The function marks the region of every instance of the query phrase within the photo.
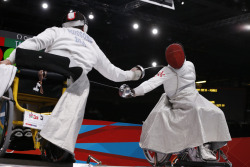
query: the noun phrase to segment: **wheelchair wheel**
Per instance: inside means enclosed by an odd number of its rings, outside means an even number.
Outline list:
[[[149,163],[153,166],[159,166],[163,165],[170,159],[171,155],[172,154],[168,154],[160,153],[156,152],[145,149],[143,149],[144,154]]]
[[[6,150],[7,150],[10,143],[11,132],[12,130],[13,125],[12,120],[13,122],[14,103],[10,101],[2,99],[0,101],[0,157],[3,157],[5,154]],[[4,95],[5,97],[9,97],[9,98],[13,99],[13,95],[12,90],[10,87],[9,89]]]

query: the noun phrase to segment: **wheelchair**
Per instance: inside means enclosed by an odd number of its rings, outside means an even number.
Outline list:
[[[229,161],[227,157],[221,149],[219,149],[213,152],[216,154],[217,159],[214,161],[206,161],[202,159],[199,150],[199,148],[195,147],[197,148],[189,148],[184,150],[177,153],[171,153],[167,154],[154,151],[146,149],[143,149],[143,152],[148,162],[153,166],[164,166],[168,167],[179,166],[189,166],[212,166],[216,167],[221,166],[228,167],[232,167],[232,163]],[[220,157],[222,157],[223,158],[225,162],[218,162],[220,161]]]
[[[39,149],[41,152],[41,158],[54,162],[62,161],[68,158],[70,153],[67,152],[42,138],[39,134],[40,129],[34,125],[27,123],[24,125],[25,120],[23,121],[13,119],[14,112],[28,113],[30,117],[40,118],[42,123],[44,117],[49,116],[53,108],[61,96],[66,91],[67,85],[67,79],[71,77],[75,78],[76,76],[69,67],[70,60],[68,58],[50,54],[39,51],[35,51],[17,48],[16,51],[16,66],[18,70],[14,79],[13,85],[8,90],[0,100],[0,158],[4,156],[7,149],[22,151],[29,150],[35,150]],[[18,143],[17,139],[12,139],[12,134],[14,127],[20,126],[21,127],[27,127],[27,124],[32,134],[29,140],[30,144],[25,144],[28,142],[24,140]],[[34,105],[39,109],[36,111],[30,110],[27,106]]]

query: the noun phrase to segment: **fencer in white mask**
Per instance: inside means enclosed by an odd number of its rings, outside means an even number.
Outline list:
[[[186,57],[182,45],[175,43],[167,47],[165,54],[168,65],[162,68],[155,76],[139,85],[137,88],[132,89],[127,85],[122,85],[120,89],[120,96],[125,98],[141,96],[151,91],[161,85],[163,85],[165,91],[162,95],[160,99],[143,124],[140,140],[140,147],[146,149],[168,154],[178,152],[188,148],[199,147],[200,149],[201,155],[204,160],[217,160],[212,150],[216,150],[224,146],[231,138],[223,111],[210,102],[197,92],[195,85],[195,78],[196,80],[195,68],[192,62],[186,60]]]
[[[112,81],[119,82],[141,79],[142,74],[141,70],[138,66],[129,70],[125,71],[113,65],[98,46],[93,38],[87,34],[88,26],[87,20],[83,14],[77,11],[70,12],[64,17],[62,27],[54,27],[46,29],[45,31],[36,36],[25,41],[18,46],[20,48],[40,51],[41,50],[45,49],[45,52],[61,56],[68,57],[70,60],[70,67],[80,67],[82,70],[80,77],[72,83],[61,97],[52,112],[52,114],[40,134],[46,141],[46,146],[49,143],[53,144],[50,151],[54,155],[53,150],[58,151],[56,149],[52,149],[57,147],[66,151],[73,155],[76,141],[82,122],[84,116],[85,108],[89,91],[89,82],[87,74],[94,68],[105,77]],[[0,64],[15,64],[15,55],[16,51],[15,49],[7,60],[0,62]]]

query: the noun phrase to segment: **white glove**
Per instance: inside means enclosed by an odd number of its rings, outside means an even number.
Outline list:
[[[119,95],[124,98],[128,98],[135,97],[135,93],[133,89],[131,89],[128,85],[124,84],[120,86],[122,87],[119,88]]]
[[[130,70],[134,72],[134,76],[133,76],[132,80],[138,80],[143,78],[145,74],[144,68],[142,66],[138,65],[137,66],[132,68],[132,69]]]

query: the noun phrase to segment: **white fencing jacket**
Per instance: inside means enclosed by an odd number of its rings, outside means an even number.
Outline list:
[[[26,49],[37,50],[47,49],[44,51],[46,52],[70,58],[70,67],[82,67],[83,72],[79,79],[72,84],[61,97],[45,126],[41,131],[41,136],[58,146],[68,151],[72,154],[74,154],[75,143],[80,129],[85,110],[86,103],[89,92],[89,81],[86,75],[93,67],[105,77],[113,81],[119,82],[124,81],[132,80],[134,76],[134,72],[130,71],[125,71],[113,65],[99,48],[94,39],[84,32],[78,29],[72,28],[63,28],[53,27],[47,29],[39,35],[29,39],[20,44],[18,47]],[[13,63],[15,62],[15,49],[8,59]]]
[[[163,84],[165,92],[160,99],[143,124],[140,140],[140,144],[141,148],[155,151],[163,153],[173,153],[178,152],[187,148],[190,148],[202,145],[203,143],[212,142],[212,149],[216,150],[226,144],[226,142],[231,140],[230,134],[228,128],[223,111],[222,111],[217,107],[199,94],[195,87],[195,77],[196,79],[194,64],[188,61],[185,61],[183,66],[177,70],[169,66],[165,67],[159,71],[156,76],[144,82],[135,89],[135,95],[138,96],[143,95],[148,92]]]
[[[86,33],[78,29],[72,28],[63,28],[53,27],[47,29],[43,32],[36,36],[25,41],[18,46],[20,48],[33,50],[37,50],[37,51],[41,50],[46,49],[45,52],[58,55],[63,56],[70,58],[70,67],[82,67],[86,74],[90,71],[93,67],[105,77],[113,81],[121,82],[122,81],[127,81],[132,79],[134,74],[132,71],[124,71],[117,67],[112,64],[105,55],[100,49],[92,37],[91,37]],[[12,63],[15,63],[15,49],[8,58]]]

